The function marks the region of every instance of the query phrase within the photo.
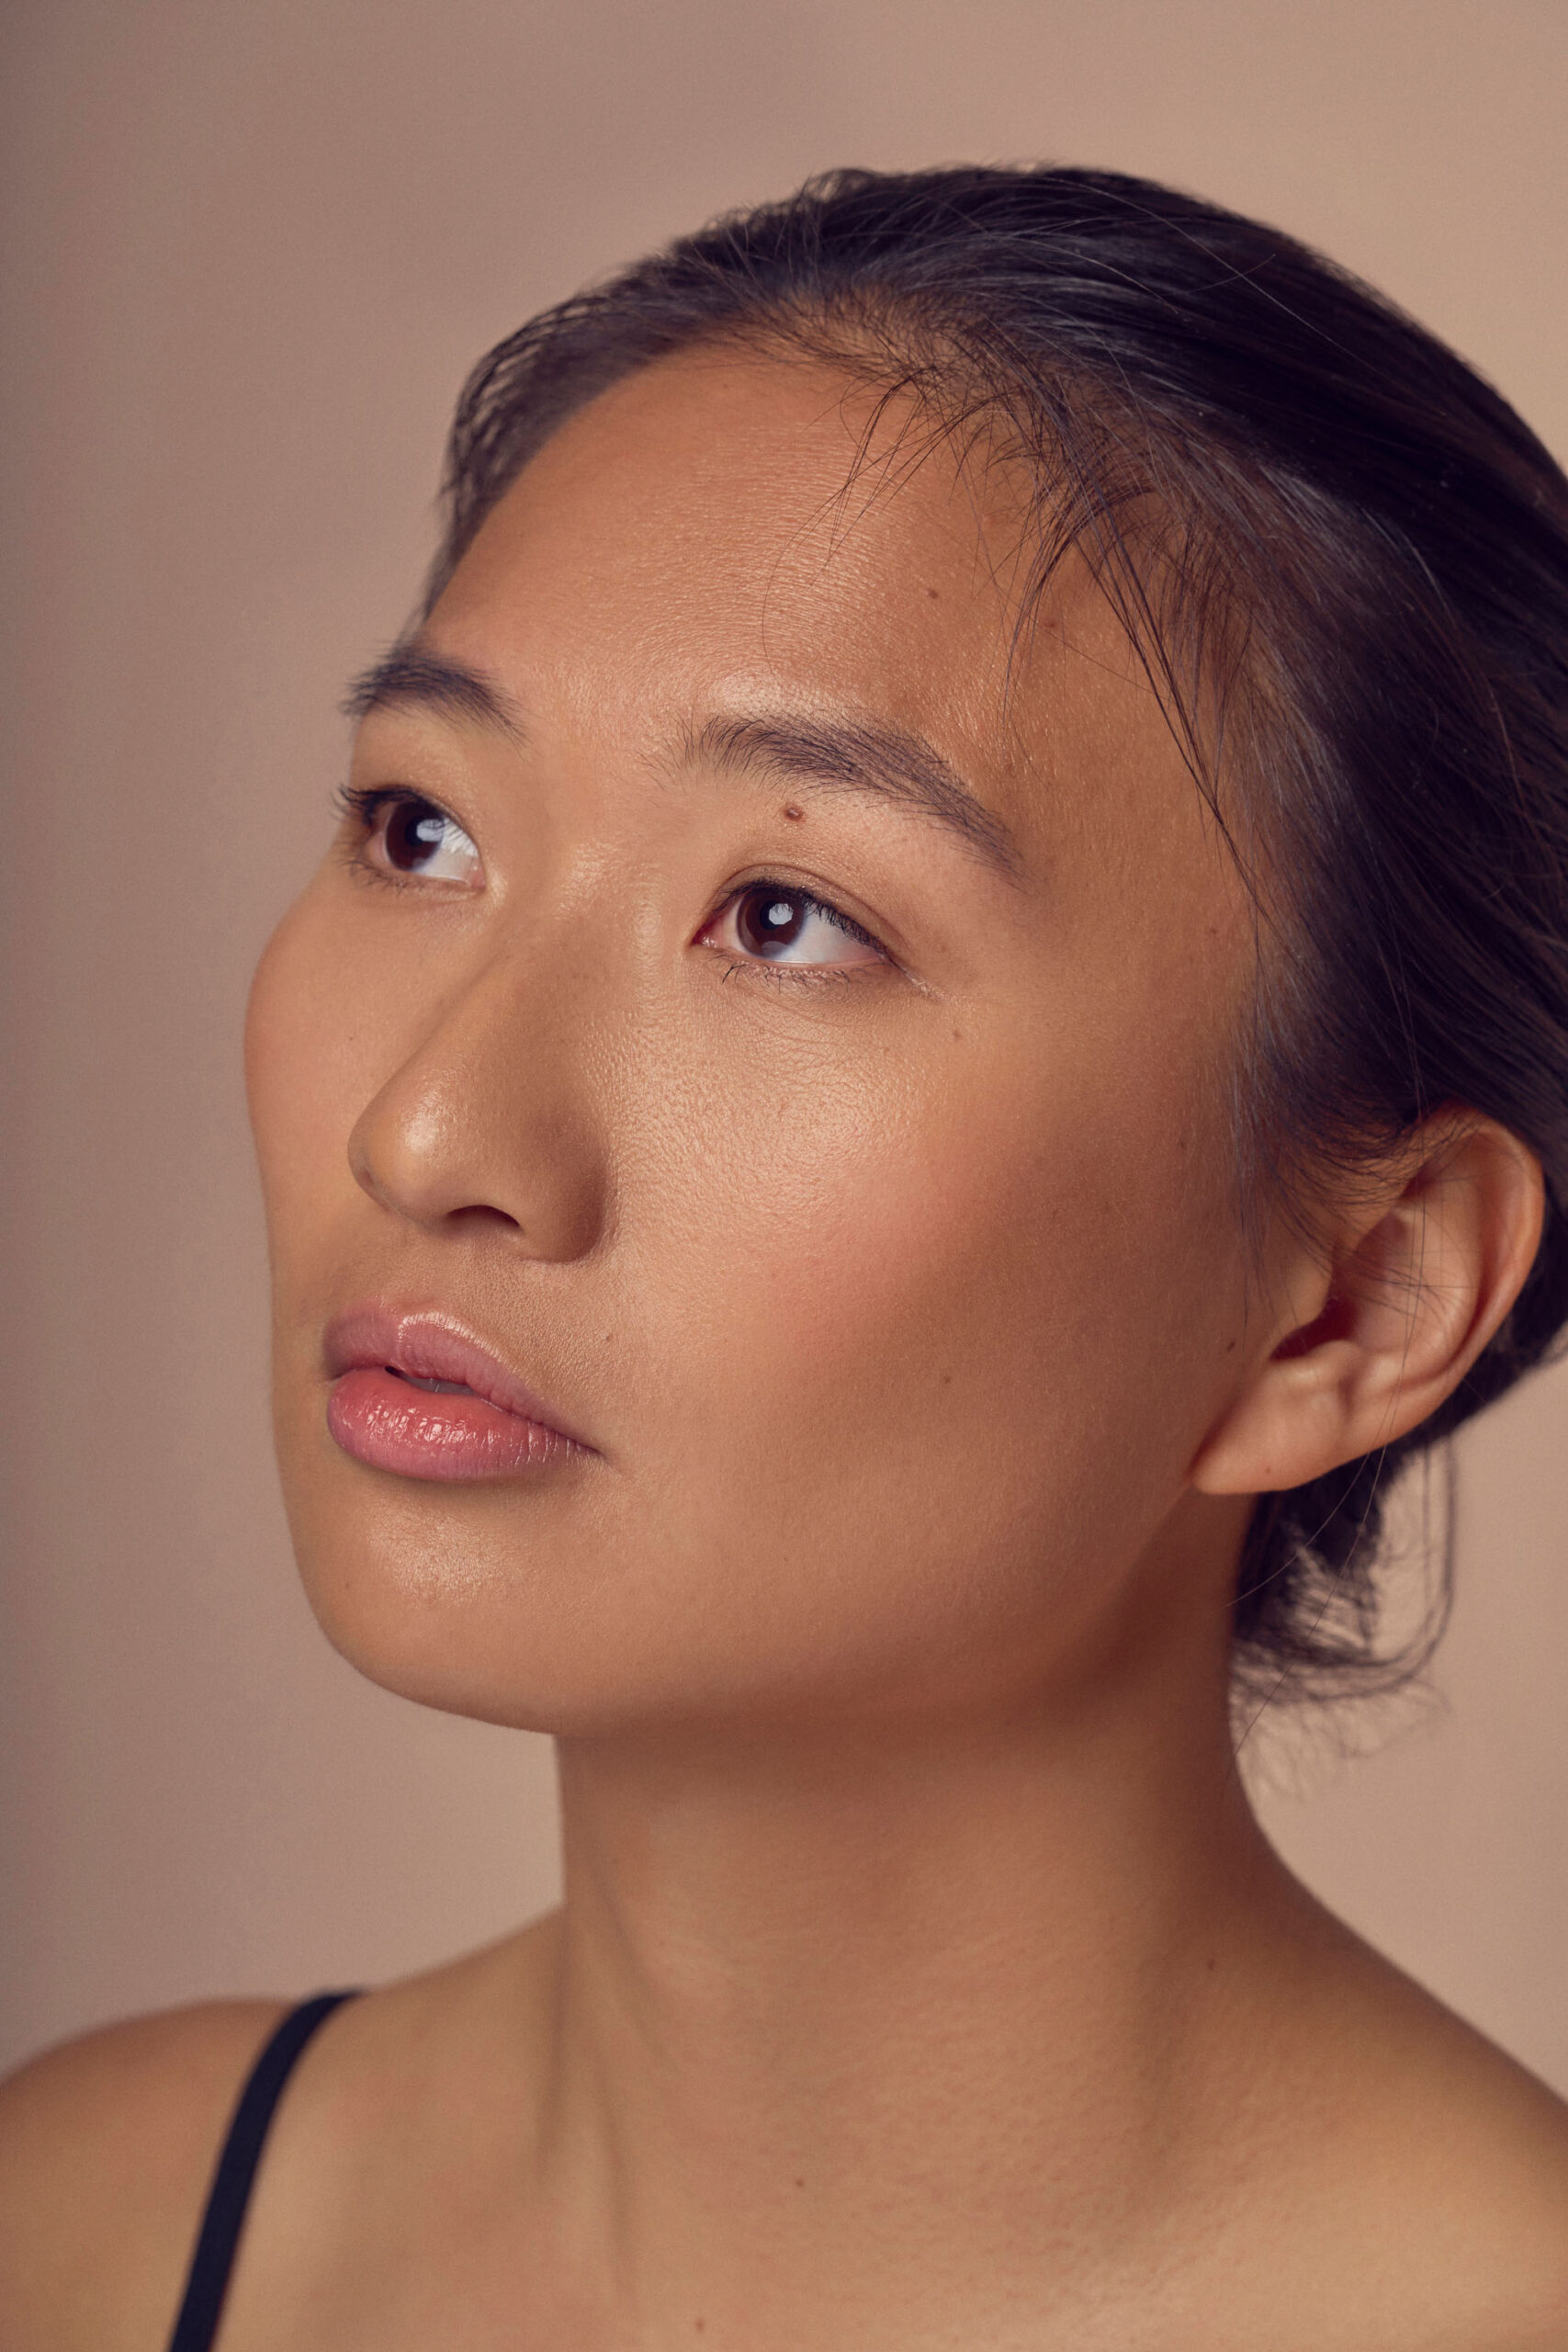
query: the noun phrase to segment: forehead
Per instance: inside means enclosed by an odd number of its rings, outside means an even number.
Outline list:
[[[488,517],[432,616],[432,640],[491,674],[525,707],[571,708],[581,727],[647,746],[691,729],[709,708],[750,703],[867,717],[927,738],[1026,844],[1045,821],[1056,853],[1067,831],[1118,863],[1135,841],[1142,859],[1162,839],[1173,854],[1203,831],[1200,801],[1139,660],[1080,560],[1070,559],[1025,613],[1033,537],[1017,481],[976,456],[964,462],[908,399],[888,401],[827,363],[716,347],[649,366],[597,399],[553,435]]]

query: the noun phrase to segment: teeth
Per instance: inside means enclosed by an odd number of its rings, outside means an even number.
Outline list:
[[[394,1375],[427,1393],[472,1395],[476,1393],[467,1385],[459,1382],[419,1377],[389,1366]]]

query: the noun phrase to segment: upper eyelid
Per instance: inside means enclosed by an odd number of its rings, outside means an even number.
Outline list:
[[[426,792],[409,786],[357,786],[346,781],[337,786],[333,797],[334,804],[341,814],[367,821],[386,804],[400,800],[417,801],[427,805],[454,823],[461,822],[450,810]]]

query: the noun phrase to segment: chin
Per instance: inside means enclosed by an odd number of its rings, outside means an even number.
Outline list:
[[[607,1640],[596,1609],[584,1609],[582,1548],[556,1525],[518,1524],[537,1515],[538,1495],[520,1498],[497,1487],[466,1490],[421,1485],[344,1465],[337,1477],[287,1485],[295,1552],[307,1600],[332,1645],[367,1679],[416,1703],[504,1726],[554,1732],[615,1714],[634,1694],[606,1688],[606,1666],[625,1686],[626,1636]],[[370,1494],[330,1492],[341,1481],[371,1487]]]

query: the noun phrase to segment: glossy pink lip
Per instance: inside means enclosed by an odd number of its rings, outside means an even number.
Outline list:
[[[327,1410],[328,1430],[342,1450],[370,1466],[428,1481],[470,1481],[513,1477],[593,1454],[594,1450],[472,1335],[436,1314],[367,1305],[333,1319],[324,1337],[325,1365],[333,1385]],[[418,1385],[427,1381],[452,1385],[438,1391]]]

